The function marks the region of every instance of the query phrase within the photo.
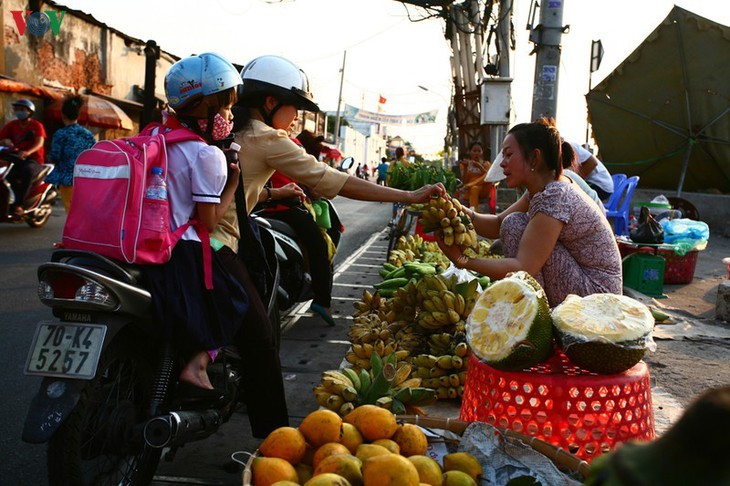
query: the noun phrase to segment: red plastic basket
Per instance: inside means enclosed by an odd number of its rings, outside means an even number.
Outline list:
[[[655,435],[650,383],[648,366],[642,361],[626,372],[614,375],[596,375],[574,365],[559,351],[551,359],[530,369],[517,372],[499,371],[470,356],[460,415],[462,421],[480,421],[533,436],[559,447],[587,461],[614,448],[618,444],[632,439],[651,440]]]
[[[660,256],[665,259],[664,279],[663,284],[684,284],[691,283],[693,279],[698,257],[699,250],[688,251],[685,255],[679,255],[675,253],[673,249],[669,248],[642,246],[619,241],[618,244],[622,258],[633,253],[642,251]]]

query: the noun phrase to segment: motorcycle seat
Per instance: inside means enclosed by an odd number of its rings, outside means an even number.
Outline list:
[[[130,285],[140,286],[143,276],[142,269],[138,266],[111,260],[93,252],[78,250],[56,250],[52,256],[51,261],[79,265],[88,268],[93,269],[111,277],[116,278]]]
[[[297,240],[298,238],[297,234],[293,228],[288,224],[282,221],[272,218],[266,220],[270,225],[273,230],[277,231],[286,235],[293,239]]]

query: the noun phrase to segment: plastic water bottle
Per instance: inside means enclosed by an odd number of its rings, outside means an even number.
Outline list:
[[[167,190],[166,183],[163,177],[163,170],[159,167],[153,167],[151,170],[151,176],[147,185],[143,202],[143,212],[142,227],[145,231],[145,247],[151,250],[161,250],[165,236],[169,230],[169,211],[167,201]]]

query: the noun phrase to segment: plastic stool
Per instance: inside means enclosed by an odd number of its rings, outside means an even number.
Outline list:
[[[587,461],[614,448],[618,444],[632,439],[651,440],[655,435],[650,383],[648,366],[642,361],[626,372],[614,375],[598,375],[585,371],[571,363],[563,353],[557,352],[550,360],[527,370],[516,372],[506,372],[494,369],[470,355],[460,414],[460,420],[480,421],[533,436],[559,447]]]

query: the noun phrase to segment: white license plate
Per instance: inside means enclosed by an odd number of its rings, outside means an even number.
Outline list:
[[[25,373],[30,375],[57,376],[84,379],[92,379],[95,374],[106,331],[106,326],[100,325],[53,321],[45,321],[38,323],[26,365]]]

